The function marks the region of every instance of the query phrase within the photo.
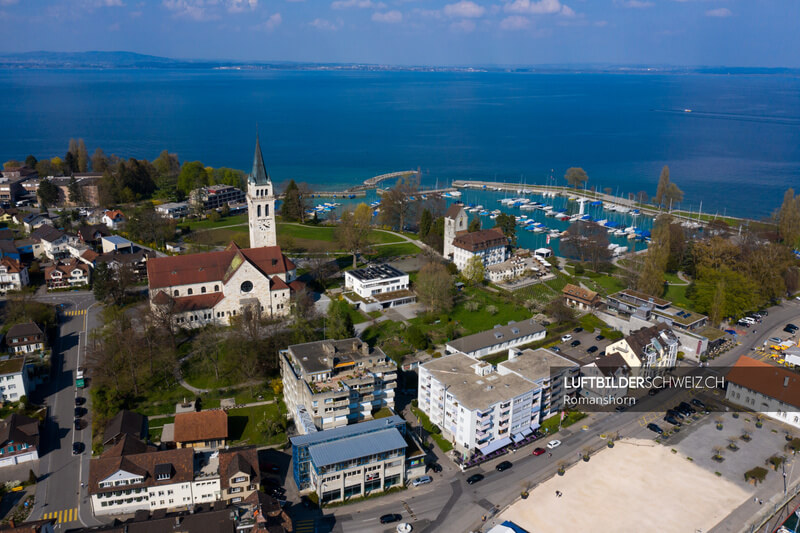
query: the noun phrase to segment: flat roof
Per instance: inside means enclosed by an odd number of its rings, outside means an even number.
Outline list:
[[[610,298],[620,299],[620,295],[623,295],[633,299],[641,301],[645,303],[652,303],[657,307],[663,308],[669,306],[671,302],[662,298],[654,297],[642,292],[631,289],[625,289],[623,290],[608,296]]]
[[[101,239],[109,242],[113,244],[119,245],[132,244],[129,240],[117,235],[110,235],[108,236],[102,236]]]
[[[318,373],[332,370],[340,365],[370,358],[386,359],[385,353],[378,347],[369,348],[368,354],[361,353],[361,349],[366,343],[357,338],[339,340],[327,340],[291,345],[288,349],[292,360],[307,373]]]
[[[349,275],[361,281],[371,281],[385,279],[389,279],[406,275],[405,273],[387,264],[382,264],[378,265],[370,265],[364,268],[350,270],[345,272],[346,275]]]
[[[368,456],[406,448],[407,444],[405,439],[397,428],[393,427],[366,434],[357,435],[342,439],[313,445],[309,447],[309,454],[315,466],[319,467],[337,464]]]
[[[497,326],[492,329],[484,331],[448,342],[447,345],[453,349],[461,352],[470,353],[502,343],[516,340],[529,335],[545,331],[545,328],[532,319],[528,319],[517,322],[511,322],[504,326]]]
[[[296,446],[303,446],[316,444],[363,434],[370,433],[406,424],[404,419],[397,415],[392,416],[326,430],[308,434],[295,436],[290,438],[291,443]]]
[[[576,363],[547,349],[541,348],[534,350],[529,349],[522,351],[516,358],[499,363],[498,369],[512,371],[530,380],[535,381],[550,377],[552,368],[579,367]]]

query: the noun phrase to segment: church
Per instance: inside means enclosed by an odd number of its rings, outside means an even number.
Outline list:
[[[296,265],[282,253],[276,239],[275,197],[272,183],[264,164],[260,145],[257,138],[252,171],[247,178],[247,199],[251,248],[243,249],[232,242],[225,250],[177,256],[152,258],[147,263],[150,305],[169,314],[178,326],[193,328],[209,324],[228,325],[231,319],[248,307],[256,307],[265,317],[279,317],[289,314],[291,294],[302,288],[303,284],[297,280]]]

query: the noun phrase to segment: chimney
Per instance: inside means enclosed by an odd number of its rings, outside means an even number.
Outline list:
[[[369,343],[365,342],[362,341],[361,346],[361,351],[362,355],[366,356],[369,355],[370,350]]]

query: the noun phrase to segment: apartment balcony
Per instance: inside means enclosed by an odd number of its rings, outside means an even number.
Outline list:
[[[491,411],[485,414],[480,414],[477,416],[477,420],[480,422],[491,418],[492,413]]]
[[[492,422],[491,418],[488,418],[478,423],[477,426],[480,428],[486,428],[491,426]]]

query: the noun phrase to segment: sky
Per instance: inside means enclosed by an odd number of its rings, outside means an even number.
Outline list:
[[[40,50],[57,51],[122,50],[175,58],[262,61],[349,62],[403,65],[490,65],[599,64],[773,67],[800,67],[800,0],[0,0],[0,53]]]

